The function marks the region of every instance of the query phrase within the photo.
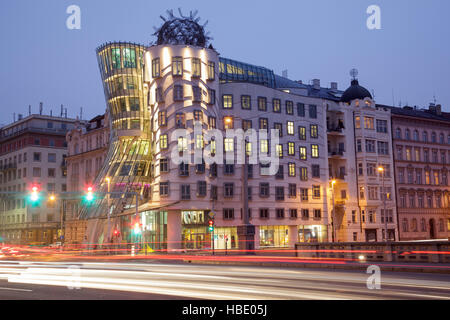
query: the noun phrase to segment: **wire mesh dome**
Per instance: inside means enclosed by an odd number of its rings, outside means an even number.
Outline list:
[[[205,27],[208,22],[203,25],[199,24],[200,18],[196,17],[197,11],[193,13],[191,11],[189,16],[184,16],[179,8],[180,17],[174,16],[173,11],[167,11],[168,17],[166,18],[162,16],[160,17],[164,22],[160,28],[156,28],[155,36],[157,36],[157,45],[189,45],[202,47],[206,47],[211,39],[205,31]]]

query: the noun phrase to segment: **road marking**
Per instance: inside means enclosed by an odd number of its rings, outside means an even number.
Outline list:
[[[0,287],[0,290],[5,290],[16,291],[27,292],[31,292],[34,290],[26,289],[10,288]]]

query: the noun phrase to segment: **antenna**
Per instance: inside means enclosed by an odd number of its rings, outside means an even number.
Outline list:
[[[42,115],[43,109],[43,102],[40,102],[39,110],[39,114]]]
[[[16,113],[13,113],[13,122],[16,122]]]
[[[83,113],[83,109],[81,106],[80,111],[80,120],[82,120]]]
[[[356,80],[358,75],[358,70],[355,68],[354,68],[350,70],[350,75],[352,78],[352,80]]]
[[[61,112],[60,116],[62,119],[64,111],[63,104],[61,104]]]
[[[29,105],[29,115],[31,115],[31,105]]]
[[[52,116],[52,108],[50,111],[50,116]]]

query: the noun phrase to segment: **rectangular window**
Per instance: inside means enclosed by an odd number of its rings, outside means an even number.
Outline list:
[[[277,208],[276,211],[276,217],[277,219],[281,219],[285,217],[285,212],[283,208]]]
[[[186,124],[185,118],[185,114],[181,113],[177,113],[176,116],[175,120],[176,122],[176,128],[185,128]]]
[[[297,185],[295,184],[289,184],[289,197],[292,198],[296,198],[297,196]]]
[[[161,76],[160,73],[160,58],[156,58],[152,60],[152,77],[155,78],[159,78]]]
[[[178,140],[178,150],[179,152],[183,152],[188,150],[188,142],[186,137],[179,137]]]
[[[295,154],[295,143],[293,142],[288,142],[288,155],[290,156],[294,156]]]
[[[193,111],[194,121],[203,122],[203,112],[200,110],[195,110]]]
[[[371,140],[367,139],[365,141],[366,152],[370,153],[374,153],[376,152],[375,147],[375,140]]]
[[[34,153],[33,154],[33,161],[36,162],[41,162],[41,153],[36,152]]]
[[[269,217],[269,209],[263,208],[265,209],[261,209],[259,210],[260,214],[260,218],[263,219],[268,219]]]
[[[234,139],[232,138],[225,138],[224,141],[224,146],[225,152],[234,152]]]
[[[208,89],[208,104],[213,105],[215,105],[216,97],[216,91],[212,89]]]
[[[226,220],[230,220],[234,219],[234,209],[223,209],[223,219]]]
[[[231,95],[223,95],[222,100],[223,104],[222,105],[224,109],[232,109],[233,107],[233,96]]]
[[[269,189],[270,189],[269,183],[260,183],[259,190],[260,191],[259,193],[260,197],[269,197],[270,195]]]
[[[388,142],[384,142],[378,141],[377,144],[378,154],[385,155],[389,155],[389,147]]]
[[[224,197],[227,198],[232,198],[234,195],[234,183],[225,183],[224,186]]]
[[[173,96],[174,101],[182,101],[184,98],[183,85],[174,85],[174,98]]]
[[[285,198],[284,193],[284,187],[275,187],[275,200],[280,201],[284,201]]]
[[[297,218],[298,216],[297,209],[289,209],[290,218],[293,219]]]
[[[155,96],[156,102],[160,103],[164,102],[164,98],[163,89],[162,87],[159,87],[155,89]]]
[[[285,102],[286,104],[286,114],[291,115],[295,114],[294,113],[294,111],[293,102],[291,101],[287,101]]]
[[[314,209],[314,219],[321,219],[321,209]]]
[[[302,140],[306,140],[306,127],[300,126],[299,127],[299,139]]]
[[[267,130],[268,128],[268,119],[266,118],[259,118],[259,129],[262,130]]]
[[[190,185],[181,185],[181,200],[189,200],[191,199],[190,190]]]
[[[296,175],[296,167],[295,163],[289,163],[288,166],[288,173],[289,177],[295,177]]]
[[[158,122],[159,126],[167,126],[167,116],[166,111],[159,111],[158,116]]]
[[[307,181],[308,179],[308,168],[306,167],[301,167],[300,170],[300,177],[301,181]]]
[[[206,181],[198,181],[197,184],[197,196],[200,197],[205,197],[207,193],[207,185]]]
[[[311,144],[311,157],[314,158],[319,158],[319,145],[317,145],[313,144],[312,146]]]
[[[202,92],[200,87],[198,86],[192,86],[193,98],[193,102],[202,102]]]
[[[364,117],[364,128],[367,129],[373,130],[374,128],[374,118],[370,117]]]
[[[302,103],[297,103],[297,115],[300,117],[305,117],[305,105]]]
[[[164,150],[168,148],[168,135],[166,134],[164,134],[160,136],[160,149],[163,150]]]
[[[356,129],[360,129],[361,127],[361,117],[359,116],[355,116],[355,127]]]
[[[192,58],[192,77],[201,77],[201,60],[198,58]]]
[[[33,177],[41,177],[41,168],[33,168]]]
[[[315,105],[309,105],[309,117],[313,119],[316,119],[317,117],[317,106]]]
[[[295,122],[289,121],[287,123],[287,134],[290,135],[294,135],[294,123]]]
[[[241,96],[241,108],[245,110],[251,110],[251,96],[246,95],[242,95],[244,96]]]
[[[308,189],[306,188],[301,188],[300,191],[301,201],[308,201]]]
[[[215,129],[216,127],[216,117],[209,116],[208,119],[208,123],[209,129]]]
[[[312,165],[312,177],[315,178],[320,178],[320,165]]]
[[[49,153],[48,156],[48,162],[51,163],[56,163],[56,154],[52,153]]]
[[[181,76],[183,73],[183,58],[181,57],[173,57],[172,60],[172,75],[175,76]]]
[[[277,113],[281,113],[281,100],[277,99],[273,99],[273,112]]]
[[[305,220],[309,219],[309,209],[302,209],[302,219],[306,219]]]
[[[267,98],[263,97],[258,97],[258,110],[261,111],[267,111]]]
[[[212,81],[215,80],[215,63],[210,61],[208,63],[208,80]]]
[[[314,185],[312,187],[312,195],[313,199],[320,199],[321,194],[320,190],[320,186]]]
[[[169,172],[169,160],[165,158],[161,158],[163,159],[160,159],[160,173],[165,173]]]
[[[387,133],[388,132],[387,129],[387,120],[378,120],[377,118],[376,122],[377,126],[377,132],[383,133]]]
[[[311,138],[318,138],[318,126],[316,125],[312,125],[311,124],[310,129]]]
[[[246,131],[252,128],[252,120],[242,120],[242,128],[245,132]]]

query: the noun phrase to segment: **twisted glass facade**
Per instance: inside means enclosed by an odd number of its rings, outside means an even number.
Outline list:
[[[219,77],[221,83],[236,82],[248,82],[252,83],[266,86],[271,88],[275,88],[275,76],[273,72],[269,69],[248,64],[225,58],[219,58]]]
[[[112,217],[136,206],[136,194],[142,202],[149,197],[151,160],[150,118],[147,106],[147,91],[143,83],[143,55],[145,47],[137,44],[127,43],[109,43],[97,48],[97,56],[107,104],[111,131],[111,136],[108,154],[103,167],[95,181],[95,190],[98,196],[95,205],[83,208],[81,214],[82,218],[106,217],[109,209]],[[108,191],[118,194],[111,194],[109,198],[104,194]]]

